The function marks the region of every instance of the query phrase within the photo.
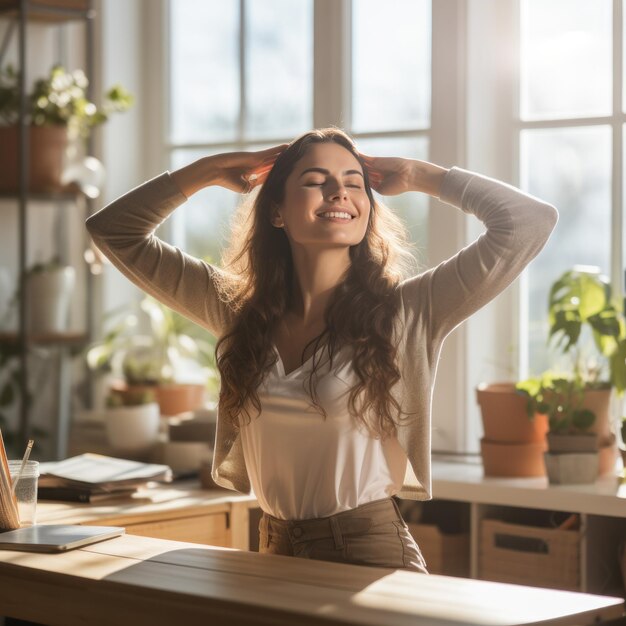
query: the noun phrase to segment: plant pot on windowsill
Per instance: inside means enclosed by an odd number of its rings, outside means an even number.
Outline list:
[[[599,456],[597,452],[571,452],[555,453],[547,452],[544,457],[548,479],[551,484],[587,484],[596,482],[599,472]]]
[[[536,413],[529,417],[527,406],[527,397],[516,389],[514,382],[495,382],[490,384],[482,383],[476,388],[476,395],[481,413],[485,441],[514,444],[542,442],[548,430],[547,415]]]
[[[484,436],[481,440],[481,452],[485,476],[498,477],[533,477],[546,475],[543,457],[545,449],[545,435],[548,429],[547,416],[539,413],[534,413],[529,417],[526,397],[516,390],[514,382],[497,382],[488,384],[484,383],[478,386],[476,390],[477,401],[480,407]]]
[[[484,475],[488,477],[505,477],[509,478],[532,477],[540,477],[545,476],[545,466],[543,456],[546,449],[545,440],[527,443],[512,443],[492,442],[484,438],[480,441]]]

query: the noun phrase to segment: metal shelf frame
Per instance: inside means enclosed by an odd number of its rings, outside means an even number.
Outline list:
[[[83,21],[85,34],[85,71],[89,79],[87,98],[93,99],[94,55],[93,49],[95,12],[91,0],[50,0],[37,2],[26,0],[0,0],[0,18],[9,18],[0,47],[0,67],[16,31],[19,69],[19,140],[18,145],[19,185],[17,194],[2,194],[2,198],[16,198],[19,213],[18,228],[18,276],[19,292],[17,336],[6,334],[0,336],[0,341],[18,342],[20,367],[18,444],[24,446],[31,435],[32,426],[28,396],[28,348],[35,343],[55,346],[58,350],[58,368],[57,414],[55,439],[55,454],[58,459],[66,457],[70,414],[70,390],[71,380],[69,347],[78,341],[74,332],[57,338],[50,336],[43,338],[29,335],[27,324],[29,302],[24,284],[27,266],[28,240],[28,210],[30,202],[45,200],[60,204],[76,202],[77,194],[63,192],[47,194],[29,192],[30,130],[27,117],[28,95],[26,81],[27,53],[29,42],[28,24],[33,22],[49,24],[50,28],[57,28],[70,21]],[[87,267],[85,284],[86,332],[79,336],[83,343],[93,336],[93,277]],[[87,154],[93,154],[93,138],[89,137],[87,145]],[[89,215],[92,211],[91,201],[86,197],[86,210]],[[70,334],[74,341],[67,341]]]

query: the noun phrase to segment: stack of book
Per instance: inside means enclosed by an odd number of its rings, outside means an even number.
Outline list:
[[[41,463],[38,492],[39,499],[90,503],[113,499],[128,498],[137,492],[139,488],[144,487],[153,482],[171,482],[173,473],[168,465],[146,463],[88,453],[54,463]]]

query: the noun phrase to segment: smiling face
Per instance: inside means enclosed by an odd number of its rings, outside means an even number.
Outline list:
[[[365,236],[370,214],[370,201],[365,189],[362,166],[350,151],[335,142],[312,143],[285,181],[284,198],[272,216],[273,225],[283,228],[291,245],[335,247],[347,247],[357,245]]]

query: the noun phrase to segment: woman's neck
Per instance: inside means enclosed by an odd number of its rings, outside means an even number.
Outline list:
[[[300,249],[296,251],[292,250],[294,265],[292,300],[289,311],[298,318],[303,324],[314,323],[324,315],[327,305],[337,286],[341,283],[350,264],[349,248],[332,248],[312,251]]]

